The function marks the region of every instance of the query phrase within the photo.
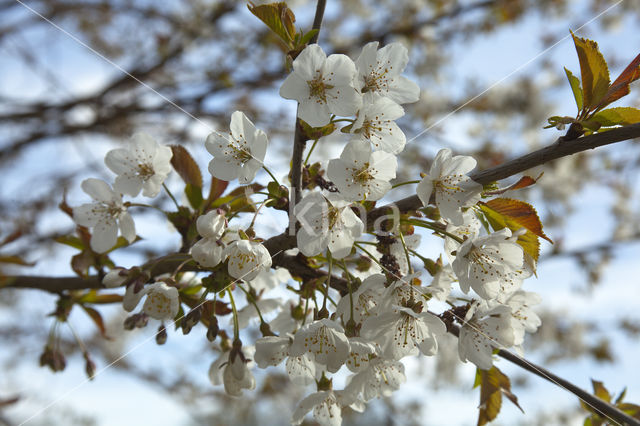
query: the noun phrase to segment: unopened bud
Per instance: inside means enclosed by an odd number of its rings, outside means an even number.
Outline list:
[[[87,377],[91,380],[93,380],[94,376],[95,376],[96,366],[95,364],[90,357],[88,353],[85,353],[84,357],[85,359],[85,370]]]
[[[189,334],[191,330],[194,326],[198,324],[201,318],[201,310],[199,306],[190,311],[182,320],[181,323],[183,334]]]
[[[135,328],[142,328],[146,326],[148,322],[148,316],[144,313],[137,313],[139,314],[134,314],[126,318],[124,322],[124,330],[132,330]]]
[[[168,337],[166,329],[164,325],[161,325],[158,329],[158,331],[155,337],[157,345],[164,345],[166,342]]]
[[[260,325],[260,330],[262,334],[263,337],[270,336],[275,336],[275,335],[271,330],[269,324],[265,322],[262,322]]]
[[[40,357],[40,366],[47,366],[54,372],[63,371],[66,367],[66,360],[63,354],[59,351],[52,348],[51,346],[47,345],[44,350]]]
[[[218,337],[219,327],[217,317],[213,316],[210,321],[206,336],[209,341],[212,342],[216,339],[217,335]]]

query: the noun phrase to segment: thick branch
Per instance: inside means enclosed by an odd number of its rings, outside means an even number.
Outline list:
[[[524,358],[514,354],[508,350],[500,349],[497,354],[501,357],[530,372],[566,390],[575,395],[582,401],[592,408],[598,411],[600,415],[621,425],[629,425],[640,426],[640,422],[625,413],[613,405],[580,388],[566,380]],[[447,324],[447,331],[459,338],[459,327],[454,324]]]
[[[504,179],[529,169],[549,162],[553,160],[591,149],[615,143],[640,137],[640,123],[635,124],[567,141],[560,137],[551,145],[517,158],[495,167],[471,174],[470,177],[475,181],[484,185],[499,180]],[[371,210],[367,216],[367,226],[371,229],[376,219],[387,214],[394,206],[402,212],[418,209],[423,206],[417,195],[413,195],[381,207]]]

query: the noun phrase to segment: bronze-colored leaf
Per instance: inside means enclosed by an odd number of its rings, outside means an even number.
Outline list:
[[[478,426],[484,425],[494,420],[500,412],[503,394],[515,405],[522,411],[518,403],[517,397],[511,391],[511,387],[509,378],[501,372],[498,368],[494,366],[489,370],[483,370],[477,369],[474,387],[480,386],[480,398],[478,422]]]
[[[171,161],[172,166],[181,177],[185,183],[190,184],[197,187],[202,188],[203,184],[201,172],[199,167],[193,158],[185,148],[179,145],[170,145],[173,155]]]
[[[600,109],[625,96],[630,92],[629,85],[640,78],[640,53],[625,69],[615,81],[611,84],[602,100],[601,100],[596,109]]]
[[[580,63],[582,82],[582,87],[584,108],[590,111],[594,110],[599,103],[604,97],[608,90],[610,85],[610,80],[608,67],[606,62],[599,50],[596,42],[591,40],[577,37],[571,32]]]
[[[87,306],[81,305],[83,309],[88,315],[94,323],[100,332],[100,334],[106,339],[110,339],[106,334],[106,328],[103,319],[101,315],[97,310]]]

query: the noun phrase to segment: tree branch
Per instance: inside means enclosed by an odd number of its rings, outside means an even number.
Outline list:
[[[528,371],[562,388],[575,395],[592,408],[599,412],[598,414],[621,425],[629,425],[640,426],[640,422],[622,411],[613,405],[584,390],[544,368],[524,358],[504,349],[498,349],[497,355]],[[460,327],[454,324],[447,324],[447,331],[457,337],[459,337]]]
[[[591,149],[615,143],[640,137],[640,123],[613,129],[605,132],[590,135],[567,141],[562,137],[558,138],[554,143],[543,148],[507,162],[501,165],[471,174],[470,177],[475,181],[483,185],[506,178],[556,159]],[[371,210],[367,216],[367,224],[368,228],[372,227],[376,219],[385,215],[394,207],[403,212],[417,209],[422,207],[422,203],[416,194],[392,203]]]

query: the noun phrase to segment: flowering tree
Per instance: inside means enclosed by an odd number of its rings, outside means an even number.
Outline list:
[[[590,413],[590,423],[638,424],[640,407],[611,397],[600,383],[594,396],[524,358],[522,347],[527,333],[534,334],[542,323],[534,309],[545,301],[528,289],[527,280],[535,275],[542,239],[551,242],[533,206],[517,199],[518,190],[536,185],[538,177],[525,175],[509,186],[501,181],[561,157],[640,136],[640,111],[631,107],[606,107],[629,93],[629,85],[640,78],[640,55],[611,83],[607,66],[595,43],[572,34],[581,67],[581,79],[566,71],[578,110],[576,116],[550,116],[549,127],[569,130],[555,142],[539,150],[480,171],[474,158],[442,148],[418,179],[393,183],[407,140],[397,121],[404,115],[404,105],[419,101],[420,88],[402,74],[410,59],[407,48],[400,43],[368,42],[355,59],[343,54],[326,55],[318,41],[325,5],[319,0],[312,29],[306,32],[296,28],[294,14],[283,2],[248,7],[285,44],[288,73],[278,92],[282,98],[298,102],[290,172],[279,180],[265,162],[270,137],[239,110],[230,114],[229,131],[213,131],[203,143],[210,155],[207,180],[186,147],[161,145],[146,133],[135,133],[126,148],[110,150],[103,162],[116,175],[112,183],[92,177],[80,185],[93,202],[70,207],[64,200],[59,207],[76,223],[75,233],[59,241],[80,250],[70,261],[78,277],[3,276],[3,287],[44,289],[60,294],[54,315],[56,323],[65,323],[74,306],[83,309],[101,330],[104,326],[97,304],[120,302],[129,315],[123,325],[128,330],[157,324],[156,342],[165,344],[170,326],[181,327],[183,333],[200,332],[219,346],[220,356],[210,364],[209,377],[213,385],[223,385],[227,394],[240,398],[257,386],[253,370],[284,365],[290,381],[308,390],[291,413],[291,423],[301,424],[309,412],[319,424],[341,424],[343,408],[364,411],[367,402],[397,392],[406,380],[403,359],[419,355],[438,357],[439,342],[448,334],[456,336],[459,359],[477,366],[476,385],[480,387],[479,425],[497,418],[503,395],[517,405],[508,377],[494,365],[495,358],[503,358],[576,394]],[[132,267],[122,268],[111,260],[112,254],[139,241],[134,220],[136,209],[159,209],[180,236],[181,248]],[[45,346],[39,362],[57,372],[65,368],[64,356],[58,347],[59,333],[53,331]],[[289,219],[274,236],[260,235],[260,224],[268,210],[279,211]],[[315,149],[327,136],[341,139],[340,156],[311,162]],[[174,169],[183,181],[184,200],[181,204],[164,183]],[[132,197],[158,198],[163,188],[175,206],[162,210],[152,202],[131,201]],[[421,239],[434,239],[443,247],[439,256],[427,257],[420,252]],[[393,188],[415,184],[415,195],[394,200]],[[79,342],[90,378],[96,367],[87,349]],[[252,338],[250,318],[258,318],[260,338]],[[332,378],[347,374],[345,385],[338,390]],[[256,179],[261,168],[271,177],[267,182]],[[228,327],[221,323],[224,317],[232,318]],[[103,289],[120,289],[119,293],[106,293]]]

